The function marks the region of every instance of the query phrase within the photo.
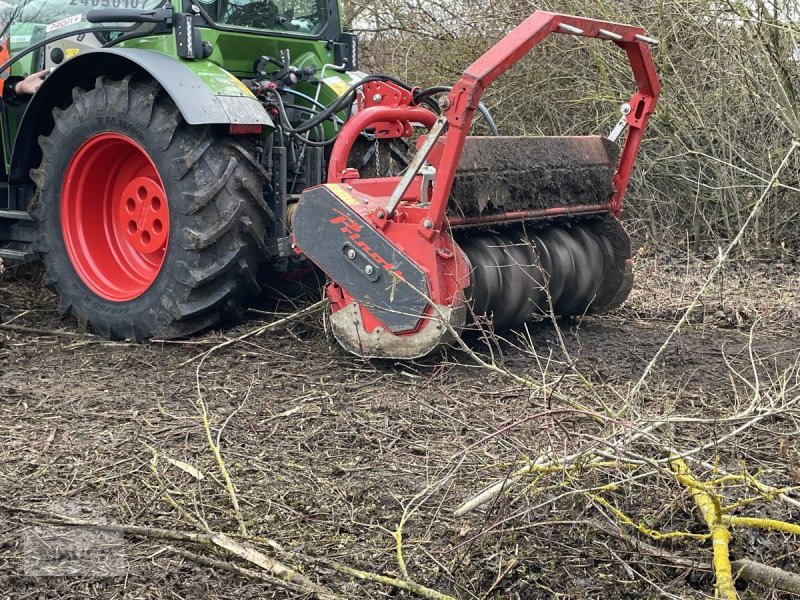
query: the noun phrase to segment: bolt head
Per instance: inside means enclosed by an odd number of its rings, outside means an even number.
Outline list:
[[[440,98],[438,102],[440,109],[444,111],[450,108],[451,104],[449,97],[445,96],[441,98]]]
[[[431,229],[433,226],[433,224],[431,220],[430,219],[426,219],[424,220],[423,220],[422,224],[425,229]]]
[[[374,272],[374,268],[370,265],[366,265],[365,269],[364,269],[366,274],[368,275],[372,275]]]
[[[379,210],[376,212],[376,216],[381,219],[385,217],[385,213],[383,210]]]
[[[383,98],[384,97],[380,94],[375,94],[372,99],[374,101],[372,102],[378,103],[382,102]]]
[[[356,258],[356,253],[353,249],[349,249],[347,252],[347,257],[352,260]]]

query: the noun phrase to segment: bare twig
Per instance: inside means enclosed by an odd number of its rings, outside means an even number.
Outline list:
[[[277,320],[249,331],[242,335],[225,341],[179,364],[179,366],[183,367],[198,360],[203,360],[215,352],[224,348],[242,341],[251,337],[258,336],[270,330],[275,329],[286,324],[319,311],[325,305],[325,301],[321,300],[286,317]]]
[[[740,243],[749,226],[758,215],[780,176],[798,147],[800,142],[794,141],[779,166],[775,171],[735,237],[724,251],[720,253],[718,260],[681,318],[676,324],[664,342],[648,364],[637,382],[632,389],[629,396],[633,398],[637,396],[648,377],[662,357],[674,338],[686,324],[700,302],[703,295],[719,273],[733,251]]]

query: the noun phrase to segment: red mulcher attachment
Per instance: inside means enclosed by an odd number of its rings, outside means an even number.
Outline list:
[[[448,342],[470,322],[486,317],[497,327],[515,326],[543,314],[577,315],[608,310],[624,302],[632,286],[630,241],[618,220],[631,171],[647,122],[657,103],[660,87],[647,44],[656,43],[641,28],[538,11],[470,66],[442,103],[442,116],[414,104],[410,93],[388,82],[367,84],[363,109],[345,125],[332,151],[328,184],[305,191],[292,220],[296,247],[325,271],[332,281],[327,288],[333,333],[345,349],[364,357],[406,358],[419,357]],[[616,143],[601,137],[471,137],[467,134],[484,89],[552,32],[607,39],[626,52],[639,90],[623,108],[623,119],[613,135],[614,139],[626,125],[629,130],[621,154]],[[367,129],[379,138],[410,137],[416,123],[430,130],[419,142],[417,153],[402,177],[365,179],[345,165],[355,140]]]

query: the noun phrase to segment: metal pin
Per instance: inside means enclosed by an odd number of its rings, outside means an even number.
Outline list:
[[[598,33],[603,36],[617,41],[624,39],[623,36],[605,29],[598,29]]]
[[[564,23],[559,24],[559,29],[565,32],[577,35],[582,35],[585,31],[581,29]]]
[[[640,34],[636,34],[638,35],[635,35],[635,39],[641,42],[647,43],[647,44],[656,46],[660,43],[657,39],[646,36]]]

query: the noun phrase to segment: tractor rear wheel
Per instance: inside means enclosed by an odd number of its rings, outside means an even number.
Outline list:
[[[54,109],[55,126],[48,136],[40,138],[42,163],[30,173],[37,187],[31,210],[36,232],[34,246],[46,266],[44,282],[59,295],[61,312],[72,314],[80,323],[111,339],[142,340],[153,337],[184,337],[241,315],[244,300],[257,291],[256,272],[268,255],[265,237],[272,214],[261,193],[267,175],[255,160],[247,140],[234,139],[212,127],[186,125],[172,100],[152,81],[127,77],[119,81],[100,77],[92,90],[73,89],[73,102],[66,110]]]

